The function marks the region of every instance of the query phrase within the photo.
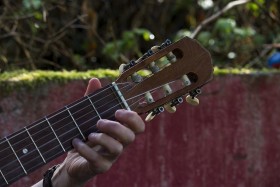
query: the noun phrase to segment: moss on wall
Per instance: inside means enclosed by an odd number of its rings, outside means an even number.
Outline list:
[[[19,70],[10,72],[5,72],[0,75],[0,89],[1,95],[5,95],[10,92],[19,89],[24,88],[31,89],[51,82],[54,83],[64,83],[68,82],[72,80],[87,80],[92,77],[101,78],[105,77],[113,80],[118,76],[118,72],[114,70],[106,69],[98,69],[96,70],[90,70],[85,72],[69,71],[59,71],[61,72],[53,71],[44,71],[40,70],[34,71]]]
[[[279,75],[280,71],[280,70],[276,69],[249,69],[241,68],[243,69],[237,68],[235,68],[221,69],[217,67],[214,68],[214,73],[216,76],[221,75],[245,75],[243,74],[250,75],[265,75],[278,73]]]
[[[45,71],[39,70],[35,71],[19,70],[15,71],[7,72],[0,74],[0,89],[1,95],[5,95],[9,93],[18,89],[32,89],[45,84],[50,83],[64,83],[68,82],[72,80],[87,80],[93,77],[100,78],[108,78],[112,80],[116,79],[119,74],[117,70],[105,69],[97,69],[95,70],[91,70],[83,72],[71,71]],[[226,75],[230,74],[234,75],[249,74],[260,75],[267,74],[280,73],[280,70],[265,69],[261,70],[247,69],[220,69],[215,66],[214,71],[214,75]],[[143,76],[147,73],[143,72]]]

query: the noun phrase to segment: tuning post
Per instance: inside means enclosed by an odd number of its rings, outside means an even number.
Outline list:
[[[149,122],[150,121],[158,114],[164,111],[164,108],[163,107],[159,107],[155,109],[154,109],[151,111],[149,113],[145,119],[145,121]],[[154,101],[152,94],[150,92],[146,92],[145,94],[145,98],[148,104],[149,103],[153,103]]]
[[[167,59],[171,62],[169,63],[173,63],[177,61],[177,59],[175,55],[171,52],[170,51],[167,55]]]
[[[163,107],[159,107],[157,108],[156,108],[149,112],[149,113],[145,119],[146,122],[150,122],[153,118],[154,119],[155,116],[164,111],[164,108]]]
[[[191,81],[188,77],[187,75],[183,75],[181,79],[182,79],[184,85],[186,86],[190,86],[191,85]]]
[[[121,64],[119,67],[119,72],[122,73],[132,67],[137,64],[138,61],[132,60],[128,63],[126,64]]]
[[[119,67],[119,72],[122,73],[128,69],[132,67],[137,64],[137,61],[131,60],[133,61],[131,61],[127,64],[121,64]],[[137,73],[136,72],[131,75],[131,80],[136,83],[138,83],[142,81],[143,79],[143,77]]]
[[[140,83],[143,79],[143,77],[137,73],[133,73],[131,76],[132,81],[136,83]]]
[[[196,90],[192,90],[186,98],[186,101],[190,104],[194,106],[200,105],[199,104],[199,100],[196,96],[200,94],[201,94],[201,89],[194,89]]]
[[[167,111],[170,113],[172,113],[176,112],[176,108],[175,105],[172,105],[172,102],[170,102],[166,104],[165,103],[164,107],[166,110]],[[163,87],[163,88],[165,95],[166,96],[171,94],[172,92],[172,90],[170,86],[168,85],[170,84],[165,84]]]
[[[145,98],[147,102],[148,104],[149,102],[149,104],[154,102],[153,96],[152,96],[150,92],[146,92],[145,94]]]
[[[149,64],[149,69],[150,69],[152,73],[157,73],[160,69],[156,64],[154,61]]]

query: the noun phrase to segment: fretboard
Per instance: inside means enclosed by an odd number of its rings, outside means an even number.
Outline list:
[[[93,132],[99,132],[95,126],[96,122],[100,119],[109,119],[113,120],[115,111],[123,108],[128,109],[126,104],[118,88],[115,84],[111,84],[89,95],[84,97],[65,107],[27,126],[19,131],[8,136],[0,140],[0,187],[7,186],[24,176],[68,151],[72,149],[72,140],[75,138],[79,138],[86,141],[88,135]]]

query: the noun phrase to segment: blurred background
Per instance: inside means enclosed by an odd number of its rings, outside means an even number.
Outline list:
[[[268,67],[267,60],[279,46],[280,40],[280,22],[279,17],[280,3],[276,0],[241,0],[237,1],[221,0],[126,0],[119,1],[107,0],[94,1],[86,0],[77,1],[69,0],[50,0],[46,1],[40,0],[1,0],[0,5],[0,69],[4,71],[22,68],[30,70],[40,69],[47,70],[84,70],[102,67],[111,68],[116,68],[122,63],[141,56],[151,46],[161,43],[168,38],[175,41],[185,36],[190,36],[200,41],[212,53],[214,65],[219,67],[256,68],[260,69]],[[204,22],[198,33],[194,31]]]
[[[145,133],[139,136],[134,145],[130,146],[110,171],[91,180],[86,186],[103,187],[111,186],[122,187],[159,187],[279,187],[280,172],[280,129],[279,122],[280,72],[280,4],[278,0],[103,0],[97,1],[91,0],[0,0],[0,137],[4,137],[49,114],[83,96],[89,77],[102,77],[102,83],[107,84],[118,75],[117,68],[122,64],[143,55],[151,46],[160,44],[168,38],[175,42],[185,36],[196,39],[212,54],[215,76],[211,83],[204,86],[199,107],[193,107],[186,104],[179,105],[175,116],[165,112],[147,124]],[[30,186],[42,178],[43,173],[51,166],[62,161],[65,155],[11,185],[15,187]]]

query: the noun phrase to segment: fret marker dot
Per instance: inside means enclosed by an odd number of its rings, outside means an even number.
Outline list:
[[[25,148],[21,151],[25,154],[28,153],[28,149]]]

